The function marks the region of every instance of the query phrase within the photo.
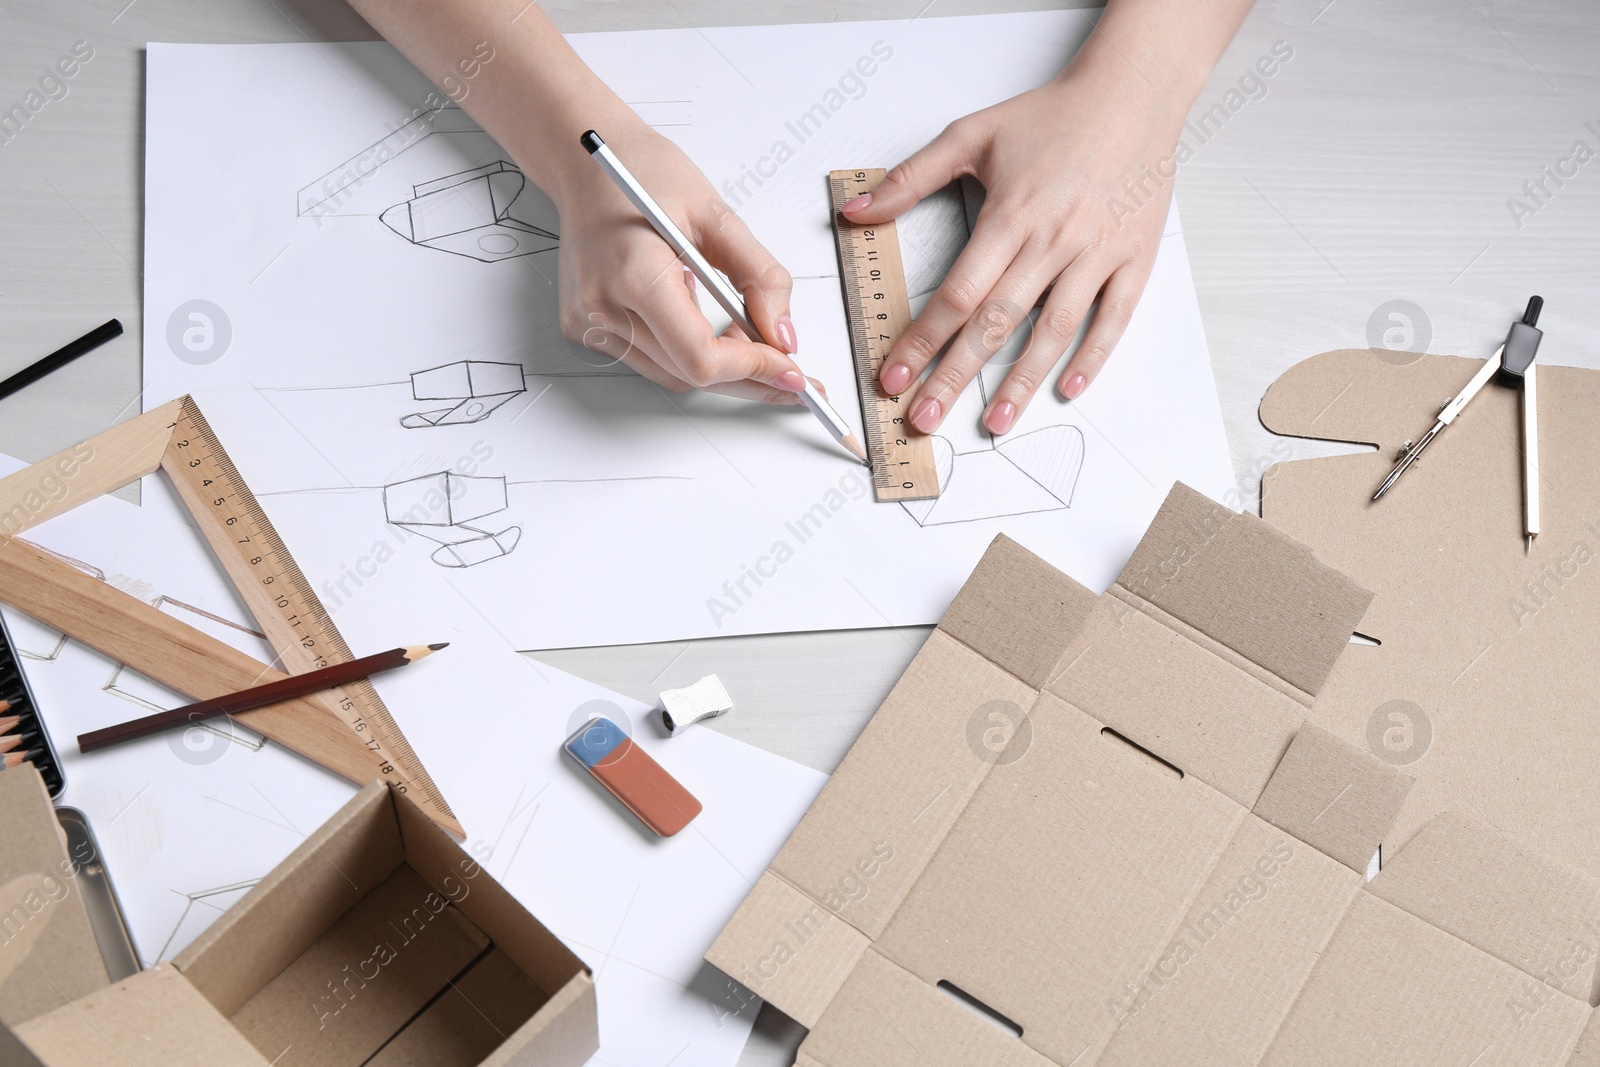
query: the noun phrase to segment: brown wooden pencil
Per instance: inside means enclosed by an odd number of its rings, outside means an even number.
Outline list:
[[[324,690],[360,681],[373,675],[414,663],[447,646],[443,643],[396,649],[299,675],[295,675],[233,694],[154,714],[78,736],[79,751],[86,753],[169,729],[224,715],[238,714]]]

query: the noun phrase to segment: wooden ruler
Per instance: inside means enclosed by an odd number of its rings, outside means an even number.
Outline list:
[[[894,343],[911,322],[905,275],[895,224],[857,225],[847,220],[839,210],[845,203],[874,188],[886,174],[882,168],[830,171],[829,177],[835,234],[868,454],[872,467],[876,499],[883,502],[936,498],[940,493],[931,438],[911,428],[901,396],[882,397],[876,384],[884,362]]]
[[[186,396],[0,481],[0,599],[88,646],[195,700],[205,700],[355,657],[193,399]],[[273,668],[94,578],[16,536],[24,530],[159,469],[165,472],[281,662]],[[246,726],[359,784],[379,776],[421,806],[441,827],[461,838],[463,829],[369,681],[237,715]]]
[[[210,521],[200,520],[201,530],[288,673],[299,674],[356,658],[192,398],[184,397],[164,464],[182,501],[197,518],[208,513]],[[454,823],[453,813],[369,680],[333,689],[328,700],[338,716],[370,752],[377,773],[425,809]]]

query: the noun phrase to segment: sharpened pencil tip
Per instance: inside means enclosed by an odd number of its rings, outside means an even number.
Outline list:
[[[449,647],[449,642],[444,643],[438,643],[430,644],[428,647],[430,651],[438,651]]]
[[[839,442],[858,459],[862,464],[870,469],[870,462],[865,451],[854,434],[846,434]]]

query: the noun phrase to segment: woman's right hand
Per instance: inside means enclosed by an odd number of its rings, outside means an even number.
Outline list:
[[[679,393],[698,388],[773,404],[797,404],[806,382],[791,356],[799,346],[789,311],[791,277],[714,190],[708,180],[678,147],[641,122],[603,131],[612,148],[692,242],[742,292],[750,318],[765,338],[749,339],[735,326],[718,337],[696,304],[694,277],[647,221],[589,159],[582,162],[593,172],[564,183],[555,198],[561,218],[560,287],[562,333],[573,341],[624,364],[663,387]]]
[[[500,0],[353,0],[362,14],[424,72],[445,84],[452,98],[509,152],[524,174],[550,197],[560,214],[560,298],[562,331],[568,338],[626,365],[663,387],[680,393],[696,387],[770,403],[797,404],[806,383],[792,358],[798,341],[788,313],[791,279],[681,150],[648,126],[587,67],[538,6],[530,3],[507,25]],[[763,336],[750,339],[734,328],[717,337],[699,308],[684,264],[592,160],[579,141],[582,132],[595,127],[694,244],[742,293],[751,320]]]

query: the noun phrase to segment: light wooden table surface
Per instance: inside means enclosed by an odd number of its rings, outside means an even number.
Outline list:
[[[1426,342],[1431,351],[1487,356],[1532,292],[1546,296],[1544,361],[1600,368],[1600,35],[1600,6],[1589,0],[1407,0],[1261,0],[1199,99],[1198,111],[1211,108],[1280,40],[1294,55],[1181,169],[1178,196],[1244,508],[1255,508],[1261,473],[1271,461],[1325,454],[1337,447],[1272,437],[1255,413],[1265,387],[1291,363],[1322,350],[1368,345],[1370,323],[1395,344]],[[94,58],[0,152],[0,377],[115,314],[129,335],[0,405],[0,450],[34,461],[138,412],[142,284],[143,44],[148,41],[263,42],[365,39],[375,36],[345,5],[325,0],[8,0],[0,14],[0,109],[10,109],[79,40],[94,48]],[[640,699],[715,671],[725,680],[739,707],[716,728],[819,769],[831,771],[923,640],[926,628],[736,638],[541,653],[545,661]],[[754,3],[743,0],[552,0],[543,6],[568,31],[916,17],[1060,6],[1023,0],[821,0]],[[789,1064],[802,1031],[767,1009],[741,1063],[745,1067]]]

